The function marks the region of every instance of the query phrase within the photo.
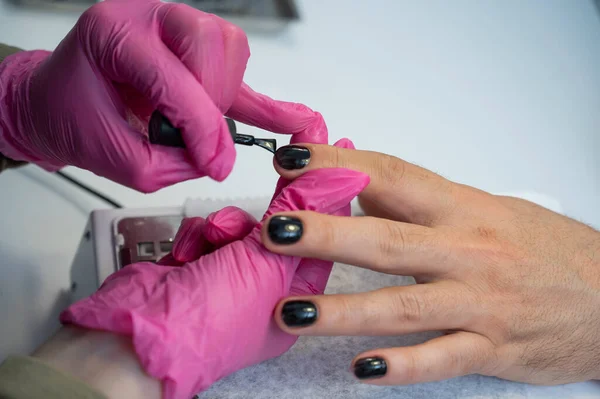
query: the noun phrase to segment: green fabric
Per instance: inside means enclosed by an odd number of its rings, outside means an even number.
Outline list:
[[[53,369],[42,362],[36,359],[29,357],[10,357],[0,365],[0,399],[106,399],[106,397],[87,386],[82,382]]]
[[[11,159],[4,156],[0,153],[0,172],[7,169],[12,168],[18,167],[26,164],[26,162],[15,161]],[[6,57],[15,53],[22,51],[21,49],[14,47],[6,45],[0,43],[0,63],[2,63]]]
[[[6,45],[0,43],[0,63],[8,56],[18,52],[22,51],[24,50],[14,47],[13,47]]]

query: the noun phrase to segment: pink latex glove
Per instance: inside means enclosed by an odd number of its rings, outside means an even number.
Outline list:
[[[199,217],[184,219],[181,224],[174,240],[172,252],[161,259],[158,264],[162,265],[179,266],[198,259],[203,255],[211,252],[234,241],[244,238],[257,226],[258,222],[252,215],[236,207],[230,206],[213,213],[206,219]]]
[[[205,220],[189,219],[183,224],[172,254],[172,258],[189,259],[199,254],[200,258],[178,267],[145,263],[130,265],[110,276],[94,295],[71,306],[61,316],[62,322],[131,336],[138,358],[148,374],[163,381],[163,397],[187,399],[219,379],[240,369],[284,353],[298,338],[284,333],[273,322],[272,313],[279,299],[292,294],[312,294],[323,289],[331,269],[331,263],[278,255],[267,251],[261,243],[261,224],[255,224],[251,217],[234,208],[227,208]],[[343,169],[323,169],[308,172],[285,187],[275,196],[263,220],[274,213],[293,210],[306,210],[339,215],[349,215],[349,202],[369,183],[368,175]],[[212,252],[196,251],[195,243],[202,248],[204,240],[212,241],[215,247],[227,244]]]
[[[250,53],[246,36],[238,27],[213,15],[204,13],[183,4],[164,3],[157,0],[106,0],[90,8],[52,54],[46,51],[26,51],[9,56],[0,66],[0,152],[11,159],[33,162],[51,171],[72,164],[140,191],[151,192],[178,182],[207,175],[220,182],[231,172],[235,159],[235,149],[222,116],[226,114],[237,120],[281,133],[299,133],[320,116],[302,105],[275,101],[252,91],[242,80]],[[150,114],[157,108],[181,130],[187,149],[170,148],[150,144],[147,138],[147,127]]]

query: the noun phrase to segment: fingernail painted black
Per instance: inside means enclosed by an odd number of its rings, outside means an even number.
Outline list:
[[[318,315],[316,306],[312,303],[307,301],[291,301],[286,303],[285,303],[282,309],[282,319],[285,324],[290,327],[303,327],[311,325],[316,321]]]
[[[303,233],[303,226],[301,221],[297,218],[285,216],[275,216],[269,221],[268,234],[271,240],[272,241],[277,244],[292,244],[300,240]]]
[[[385,375],[387,371],[387,366],[386,362],[383,358],[375,357],[370,357],[366,358],[360,359],[354,364],[354,373],[357,378],[362,379],[370,379],[379,378]]]
[[[288,145],[280,148],[276,151],[275,158],[278,165],[287,170],[301,169],[308,165],[311,155],[310,150],[304,147],[292,145]]]

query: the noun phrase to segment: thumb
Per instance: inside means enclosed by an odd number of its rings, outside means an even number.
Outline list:
[[[234,241],[240,240],[249,234],[258,223],[254,217],[242,209],[233,206],[229,206],[209,215],[203,227],[203,234],[205,238],[218,248],[226,245]]]
[[[177,232],[173,242],[173,247],[171,253],[172,258],[178,262],[183,263],[192,261],[198,259],[204,254],[210,251],[210,244],[205,238],[202,233],[202,229],[206,223],[205,219],[201,217],[196,217],[194,218],[187,218],[183,220]],[[171,259],[165,259],[160,261],[162,264]]]
[[[334,144],[334,147],[342,148],[347,149],[356,149],[354,144],[350,139],[346,138],[343,138],[339,140]]]
[[[253,216],[237,207],[229,206],[211,214],[205,219],[201,217],[189,218],[183,220],[173,242],[173,248],[170,254],[159,261],[160,265],[179,265],[199,259],[203,255],[237,240],[244,238],[258,223]]]
[[[299,177],[283,188],[279,194],[272,202],[263,220],[275,213],[280,212],[300,210],[308,210],[323,213],[332,214],[349,205],[352,199],[358,195],[369,183],[369,176],[364,173],[341,168],[312,170]]]

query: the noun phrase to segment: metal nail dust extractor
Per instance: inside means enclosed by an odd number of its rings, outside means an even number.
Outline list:
[[[149,139],[152,144],[157,144],[166,146],[184,148],[186,147],[182,137],[180,129],[174,127],[170,121],[163,115],[156,110],[151,117],[149,125]],[[252,135],[238,134],[235,122],[231,119],[225,118],[227,124],[232,138],[235,144],[250,146],[259,146],[273,153],[277,150],[277,143],[275,139],[270,139],[256,138]]]

